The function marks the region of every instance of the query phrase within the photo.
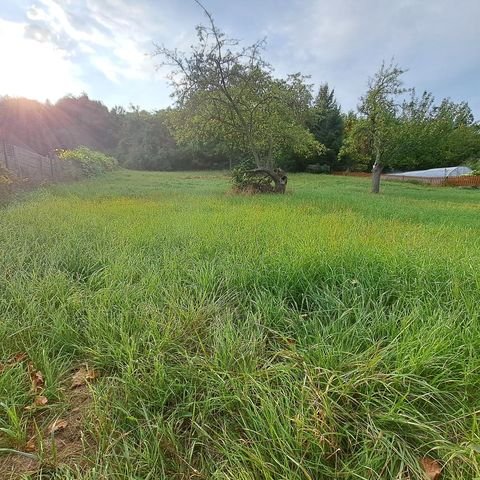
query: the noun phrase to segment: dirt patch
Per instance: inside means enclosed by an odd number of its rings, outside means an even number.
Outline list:
[[[89,408],[92,402],[91,392],[87,386],[83,385],[78,387],[73,390],[68,392],[67,397],[69,408],[60,418],[64,426],[49,436],[53,438],[56,464],[86,466],[86,455],[94,450],[92,439],[87,431]]]
[[[20,479],[22,475],[34,474],[40,470],[40,464],[38,460],[31,459],[15,454],[10,454],[5,456],[0,457],[0,478],[7,480],[15,480]]]
[[[93,401],[91,391],[87,385],[80,385],[65,391],[65,407],[60,415],[46,423],[45,412],[34,415],[27,429],[29,439],[23,448],[16,453],[0,454],[0,480],[18,480],[30,475],[34,478],[42,471],[51,471],[61,466],[76,466],[82,469],[88,466],[88,457],[95,452],[95,443],[89,432],[88,428],[90,407]],[[37,426],[42,425],[40,432]]]

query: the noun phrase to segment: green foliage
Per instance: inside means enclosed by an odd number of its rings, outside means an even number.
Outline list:
[[[472,169],[472,175],[476,175],[474,176],[480,175],[480,158],[472,158],[464,163]]]
[[[14,183],[14,179],[11,173],[7,170],[1,167],[0,168],[0,186],[6,187],[11,185]]]
[[[178,157],[177,153],[176,144],[167,127],[165,120],[166,112],[162,111],[151,113],[132,106],[131,111],[125,112],[119,117],[120,131],[120,140],[116,150],[116,154],[122,164],[128,168],[150,170],[171,170],[175,168],[174,164]]]
[[[261,56],[263,41],[243,48],[238,41],[227,37],[215,24],[211,15],[205,10],[209,23],[209,27],[197,26],[197,42],[186,55],[161,47],[157,51],[167,65],[173,66],[174,70],[171,77],[178,108],[170,115],[170,121],[176,140],[181,144],[203,144],[211,142],[222,145],[232,153],[248,156],[254,160],[257,166],[272,168],[283,158],[293,155],[307,157],[323,152],[324,148],[307,129],[307,123],[311,98],[311,86],[305,83],[305,78],[299,74],[290,75],[285,79],[278,79],[273,76],[271,68]]]
[[[121,170],[89,181],[54,186],[32,193],[28,200],[0,210],[0,251],[9,255],[0,255],[0,360],[3,364],[19,351],[26,351],[45,376],[50,405],[39,415],[24,409],[34,401],[26,365],[8,369],[0,375],[0,412],[1,448],[23,440],[34,419],[41,431],[55,418],[65,418],[65,397],[70,395],[71,368],[87,363],[102,374],[91,387],[93,398],[83,427],[87,458],[80,458],[78,467],[49,468],[48,476],[64,480],[209,478],[226,479],[313,479],[424,480],[418,460],[425,455],[439,460],[446,480],[480,479],[478,399],[480,388],[480,263],[478,191],[421,187],[391,182],[383,186],[388,195],[371,198],[362,179],[292,174],[296,195],[251,197],[226,195],[229,178],[215,173],[158,173]],[[14,465],[17,458],[1,453],[0,460]]]
[[[344,168],[366,171],[372,170],[376,154],[384,167],[399,170],[417,170],[439,167],[446,167],[460,165],[480,154],[480,128],[474,122],[472,114],[467,102],[455,103],[448,99],[444,99],[436,106],[433,96],[425,91],[420,97],[412,89],[410,97],[401,101],[399,96],[406,92],[398,82],[392,85],[391,93],[384,98],[376,90],[374,82],[360,107],[359,115],[351,113],[345,118],[345,137],[339,155],[340,162]],[[388,77],[392,72],[384,67],[379,73]],[[401,75],[402,70],[398,70],[396,74]]]
[[[307,162],[314,156],[322,154],[325,149],[305,127],[305,120],[308,109],[308,102],[304,102],[305,87],[298,78],[292,78],[287,81],[265,79],[261,88],[262,94],[270,96],[269,102],[264,104],[261,98],[243,98],[243,103],[247,105],[245,111],[241,110],[242,115],[250,117],[249,106],[257,104],[247,138],[237,123],[224,121],[232,116],[228,107],[216,100],[212,100],[213,93],[198,92],[179,108],[172,111],[169,120],[178,142],[183,145],[204,145],[210,143],[220,146],[227,154],[238,158],[249,156],[254,160],[257,166],[284,166],[292,157]],[[240,86],[232,90],[241,92],[246,97],[248,92]],[[213,104],[215,108],[215,116],[210,112]]]
[[[393,63],[388,64],[382,63],[381,67],[369,81],[367,93],[360,99],[358,110],[363,121],[362,130],[363,142],[371,146],[373,159],[373,169],[380,173],[390,160],[392,151],[398,146],[394,139],[397,126],[398,105],[400,96],[409,91],[403,87],[402,76],[406,71]]]
[[[356,116],[353,112],[349,112],[344,121],[344,137],[342,146],[339,152],[338,159],[339,165],[342,169],[350,171],[370,171],[373,164],[373,157],[372,138],[370,134],[368,122],[363,118]]]
[[[343,141],[344,120],[341,114],[341,110],[335,98],[335,92],[333,88],[331,91],[327,83],[325,84],[321,85],[310,114],[310,118],[308,123],[310,131],[312,132],[318,142],[325,145],[326,149],[322,159],[323,163],[326,163],[332,167],[336,166],[337,162],[337,158]]]
[[[252,160],[248,159],[241,162],[232,169],[231,176],[232,182],[235,188],[241,189],[246,186],[247,179],[248,175],[248,172],[256,168],[256,164]]]
[[[332,172],[331,171],[331,169],[330,165],[326,164],[309,164],[311,165],[307,165],[306,171],[310,173],[320,174],[323,173],[323,174]]]
[[[120,140],[116,150],[116,155],[122,165],[128,168],[143,170],[158,170],[162,171],[202,169],[222,169],[227,168],[233,163],[237,163],[239,155],[229,150],[220,140],[200,141],[194,142],[188,139],[182,142],[177,142],[172,133],[178,112],[175,108],[153,112],[148,112],[132,106],[129,111],[121,111],[117,113],[120,135]]]
[[[419,98],[413,90],[412,97],[404,102],[400,111],[396,127],[392,134],[395,147],[390,154],[389,164],[393,167],[406,170],[411,169],[422,169],[460,165],[471,158],[480,154],[480,131],[477,125],[473,123],[473,116],[469,107],[465,102],[457,104],[447,99],[442,100],[438,106],[435,105],[433,96],[425,91]]]
[[[10,198],[12,193],[18,188],[25,186],[26,182],[22,179],[18,177],[8,170],[4,168],[0,167],[0,204],[6,203]]]
[[[0,128],[2,139],[13,145],[25,146],[42,155],[49,155],[57,148],[70,149],[83,145],[91,149],[112,153],[118,141],[118,131],[115,117],[102,102],[90,99],[86,94],[77,96],[67,96],[58,100],[56,104],[45,103],[23,98],[0,97]]]
[[[83,146],[72,150],[61,150],[57,151],[57,154],[60,159],[70,162],[78,168],[83,176],[90,177],[114,170],[117,166],[117,160],[100,152],[95,151]]]
[[[143,170],[172,170],[172,165],[173,155],[176,145],[165,124],[164,116],[163,112],[150,113],[134,107],[129,112],[125,112],[120,119],[120,140],[117,147],[116,154],[122,164],[128,168]]]
[[[252,172],[257,166],[250,158],[242,161],[231,170],[231,180],[235,191],[239,191],[255,193],[271,191],[271,180],[265,177],[253,174]]]

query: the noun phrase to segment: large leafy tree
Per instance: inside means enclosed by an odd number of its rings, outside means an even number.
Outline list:
[[[326,83],[321,85],[312,108],[309,124],[310,131],[312,132],[318,142],[325,145],[326,149],[324,157],[327,163],[332,167],[336,164],[338,154],[342,145],[343,138],[344,120],[342,116],[340,107],[335,98],[335,93],[334,89],[330,89],[329,85]]]
[[[55,105],[22,98],[0,97],[0,137],[7,142],[16,145],[26,147],[43,155],[47,155],[57,148],[64,148],[71,149],[83,145],[93,149],[112,153],[118,141],[118,132],[115,127],[115,123],[107,107],[100,102],[91,99],[85,94],[78,96],[67,96],[59,100]]]
[[[187,54],[158,46],[156,53],[162,57],[164,63],[174,68],[171,77],[177,108],[171,119],[171,124],[178,140],[182,142],[203,142],[213,139],[223,142],[232,152],[240,152],[254,160],[258,172],[267,174],[274,182],[276,191],[285,192],[286,174],[275,169],[277,161],[287,149],[306,156],[318,153],[323,147],[306,128],[311,91],[301,75],[291,75],[286,80],[274,78],[271,67],[261,57],[263,41],[243,48],[238,41],[227,37],[216,25],[211,14],[202,7],[208,19],[208,26],[197,26],[197,42]]]
[[[452,166],[460,164],[480,153],[480,133],[469,106],[466,102],[456,103],[448,99],[443,99],[439,105],[435,105],[434,98],[431,93],[425,92],[418,98],[413,90],[410,99],[404,101],[400,112],[398,125],[394,133],[394,140],[396,148],[389,163],[396,168],[405,169],[422,169]]]
[[[171,170],[179,167],[173,163],[177,149],[176,144],[166,125],[166,112],[162,111],[151,113],[132,105],[128,111],[114,109],[113,113],[117,118],[117,123],[120,134],[120,140],[117,146],[116,155],[123,165],[129,168],[151,170]]]
[[[370,131],[368,121],[364,118],[362,118],[352,111],[344,116],[344,124],[343,141],[338,156],[339,167],[348,171],[364,171],[371,170],[372,164],[372,145]]]

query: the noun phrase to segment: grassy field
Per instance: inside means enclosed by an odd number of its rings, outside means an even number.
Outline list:
[[[26,478],[89,479],[230,479],[234,480],[281,479],[426,479],[422,461],[443,469],[442,479],[480,479],[480,191],[385,183],[382,195],[369,195],[369,182],[362,179],[292,174],[287,196],[240,196],[229,193],[228,179],[218,173],[147,173],[120,171],[99,179],[35,191],[0,212],[0,478]],[[85,364],[91,378],[86,385],[71,389],[72,376]],[[68,423],[52,434],[55,419]]]

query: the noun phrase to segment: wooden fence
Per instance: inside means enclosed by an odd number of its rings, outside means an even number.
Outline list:
[[[476,187],[480,187],[480,176],[467,176],[445,177],[416,177],[412,176],[390,175],[386,174],[381,177],[386,180],[420,183],[438,186],[455,186]]]
[[[80,177],[78,170],[71,162],[64,161],[55,156],[43,156],[25,148],[16,146],[0,141],[0,167],[4,168],[19,177],[33,183],[41,183],[61,181]]]
[[[480,187],[480,176],[469,176],[447,177],[419,177],[395,175],[383,174],[382,179],[386,180],[427,184],[439,186],[455,186],[476,187]],[[370,178],[372,174],[364,172],[334,172],[334,175],[359,177],[362,178]]]

